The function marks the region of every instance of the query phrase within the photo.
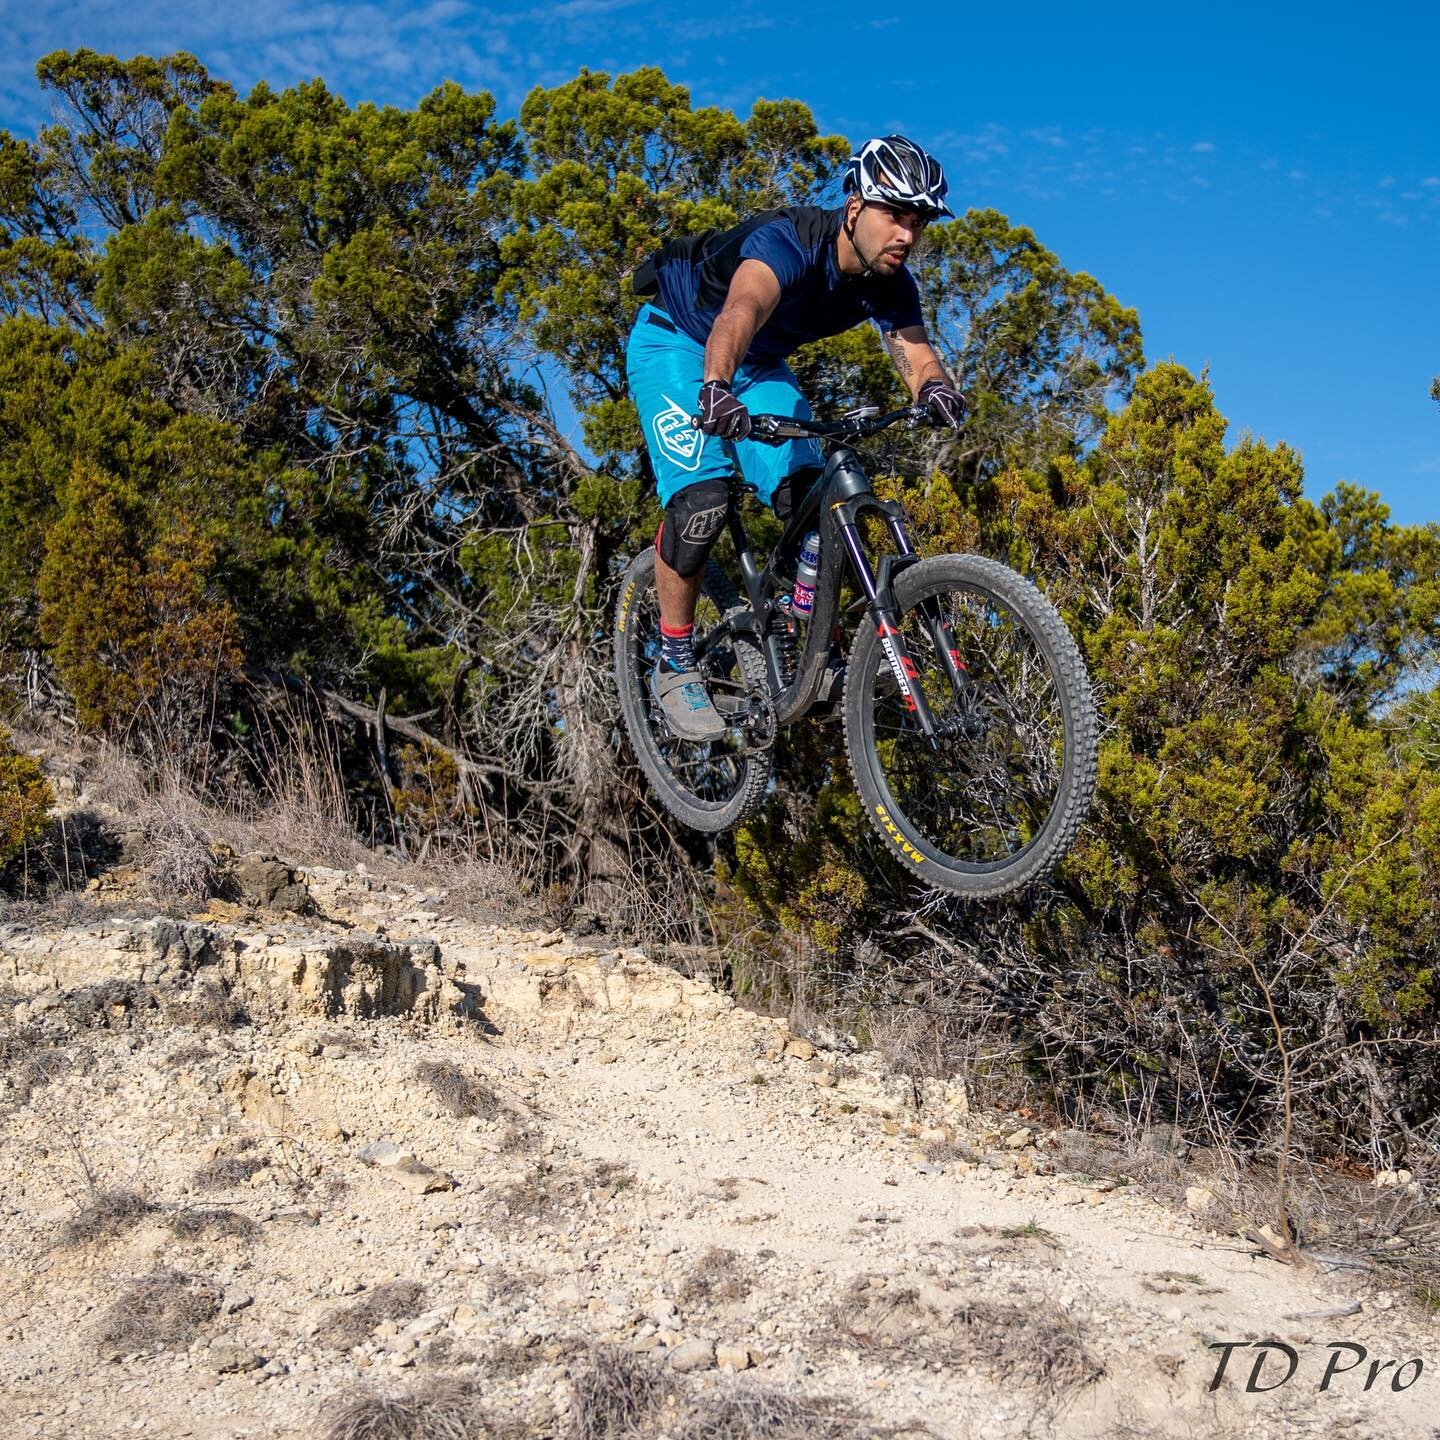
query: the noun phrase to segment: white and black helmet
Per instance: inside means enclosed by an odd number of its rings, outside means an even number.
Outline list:
[[[864,200],[922,211],[931,216],[954,216],[944,202],[948,188],[942,167],[932,156],[904,136],[893,134],[867,141],[847,163],[843,185],[845,195],[857,191]]]

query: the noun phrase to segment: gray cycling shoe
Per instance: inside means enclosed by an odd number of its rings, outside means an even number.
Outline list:
[[[661,660],[651,674],[651,689],[672,731],[682,739],[700,742],[717,739],[726,733],[726,728],[708,692],[699,670],[673,671]]]

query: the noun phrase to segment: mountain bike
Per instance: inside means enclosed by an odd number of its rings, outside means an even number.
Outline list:
[[[693,743],[672,733],[647,683],[661,644],[653,546],[631,561],[621,584],[614,625],[614,665],[622,715],[635,754],[663,807],[695,831],[715,833],[732,828],[764,804],[779,728],[838,705],[853,782],[871,824],[896,858],[930,886],[972,899],[1012,893],[1045,876],[1071,844],[1093,801],[1099,726],[1086,668],[1072,636],[1051,604],[1030,581],[992,559],[972,554],[918,555],[902,505],[877,497],[854,446],[893,425],[926,423],[925,410],[912,406],[884,414],[859,409],[831,422],[753,415],[752,437],[772,444],[801,435],[818,438],[828,454],[822,474],[794,509],[779,543],[761,567],[744,529],[740,502],[753,490],[735,465],[726,520],[742,591],[712,556],[705,569],[696,615],[694,653],[727,728],[722,738]],[[814,528],[821,536],[819,570],[809,622],[798,621],[787,604],[801,538]],[[876,516],[895,547],[872,564],[861,525]],[[854,598],[841,607],[847,576]]]

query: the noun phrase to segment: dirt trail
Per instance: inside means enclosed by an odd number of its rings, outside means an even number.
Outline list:
[[[1107,1181],[1057,1173],[1051,1137],[1014,1117],[972,1114],[958,1085],[914,1086],[871,1054],[819,1049],[638,953],[556,933],[461,923],[440,896],[337,871],[308,872],[315,913],[302,918],[219,904],[191,920],[110,920],[51,934],[0,922],[1,1029],[7,1091],[0,1099],[0,1436],[318,1436],[357,1392],[431,1392],[449,1377],[473,1381],[511,1434],[566,1435],[578,1375],[597,1345],[642,1355],[672,1378],[677,1400],[643,1432],[659,1436],[684,1409],[757,1393],[833,1397],[850,1409],[849,1433],[1084,1437],[1440,1434],[1440,1325],[1396,1303],[1359,1271],[1294,1271],[1193,1217]],[[1217,1392],[1215,1341],[1287,1342],[1299,1358],[1288,1384],[1246,1395],[1255,1348],[1236,1349]],[[1334,1341],[1366,1347],[1367,1360],[1318,1390]],[[1358,1313],[1326,1320],[1285,1318],[1358,1301]],[[1287,1363],[1274,1351],[1259,1383],[1276,1381]],[[1392,1363],[1364,1390],[1371,1359]]]

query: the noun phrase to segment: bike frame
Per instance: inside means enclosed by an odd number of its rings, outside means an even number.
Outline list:
[[[909,408],[882,416],[855,415],[829,425],[777,416],[752,416],[755,438],[771,441],[809,435],[822,440],[830,451],[822,474],[795,507],[779,543],[763,570],[756,560],[740,515],[740,500],[756,488],[744,480],[737,462],[731,478],[727,523],[750,608],[732,612],[695,644],[698,654],[732,634],[743,634],[758,644],[765,655],[776,721],[785,725],[803,716],[816,702],[836,631],[844,567],[847,563],[865,597],[867,610],[904,702],[930,746],[937,749],[951,727],[937,725],[919,682],[919,675],[898,624],[892,587],[896,576],[921,559],[910,538],[903,506],[877,497],[850,439],[861,439],[903,419],[917,424],[922,412]],[[771,590],[783,554],[796,552],[804,535],[813,528],[821,534],[821,558],[808,634],[791,683],[784,684],[783,643],[776,622],[785,616]],[[938,613],[928,617],[935,649],[957,694],[970,686],[949,626]],[[873,569],[859,530],[859,520],[867,511],[881,515],[898,551],[881,557]]]

